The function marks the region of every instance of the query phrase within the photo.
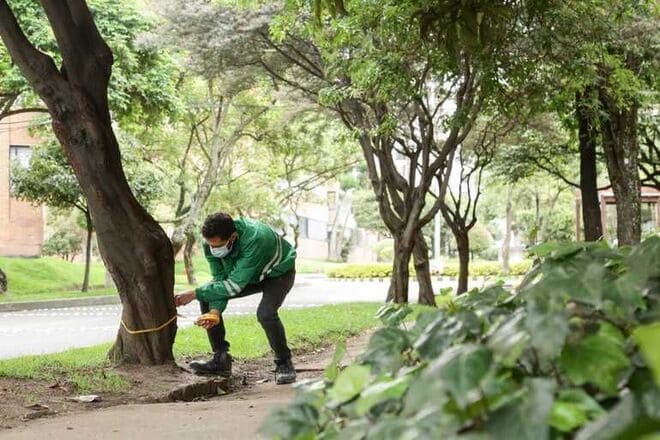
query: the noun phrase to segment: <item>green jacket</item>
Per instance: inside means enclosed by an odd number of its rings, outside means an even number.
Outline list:
[[[204,254],[209,263],[213,280],[195,290],[197,299],[203,302],[209,303],[211,309],[216,309],[222,312],[226,307],[229,299],[236,296],[249,284],[256,284],[267,278],[276,278],[290,271],[295,268],[296,251],[291,245],[268,226],[260,222],[241,217],[234,221],[238,235],[237,239],[228,255],[222,258],[212,256],[208,244],[203,245]]]

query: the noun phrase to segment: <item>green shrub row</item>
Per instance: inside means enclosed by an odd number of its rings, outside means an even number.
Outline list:
[[[374,263],[372,264],[349,264],[326,271],[329,278],[351,279],[390,278],[392,273],[392,267],[391,263]],[[484,277],[491,276],[499,276],[503,275],[501,266],[498,262],[482,261],[470,262],[469,271],[470,276]],[[458,276],[459,267],[457,262],[449,262],[443,266],[441,271],[432,271],[432,276],[443,276],[454,277]],[[520,276],[525,274],[532,267],[532,260],[525,260],[511,264],[510,275],[515,276]],[[414,275],[414,268],[411,266],[411,275]]]

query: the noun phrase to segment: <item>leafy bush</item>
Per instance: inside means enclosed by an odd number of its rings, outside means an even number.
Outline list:
[[[68,230],[58,230],[47,240],[42,249],[42,253],[47,256],[58,256],[66,260],[75,257],[81,250],[83,239],[79,234]]]
[[[331,278],[356,279],[381,278],[386,278],[391,277],[392,269],[391,263],[376,263],[372,264],[350,264],[337,267],[327,271],[327,276]],[[470,276],[489,277],[502,275],[501,266],[498,262],[484,261],[477,261],[469,263]],[[511,275],[523,275],[531,269],[532,265],[532,260],[524,260],[511,265],[510,270]],[[457,262],[446,262],[440,273],[432,271],[433,275],[439,275],[451,277],[457,277],[459,268]],[[414,275],[414,269],[411,265],[411,275]]]
[[[346,351],[341,344],[322,379],[302,386],[291,404],[270,414],[261,431],[272,439],[425,439],[429,438],[468,439],[637,439],[660,429],[660,238],[655,238],[629,249],[610,249],[606,243],[543,245],[533,251],[542,260],[527,276],[516,293],[509,292],[499,284],[451,299],[444,309],[420,313],[414,326],[406,328],[402,324],[410,308],[385,305],[379,315],[385,326],[375,332],[357,362],[340,371],[338,366]]]
[[[376,253],[378,258],[378,262],[389,262],[393,261],[394,253],[394,243],[393,239],[385,239],[380,241],[372,246],[372,250]]]

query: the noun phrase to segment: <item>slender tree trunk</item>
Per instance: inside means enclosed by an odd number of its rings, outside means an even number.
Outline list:
[[[578,121],[578,129],[580,160],[580,181],[581,203],[585,241],[597,241],[602,237],[603,233],[601,210],[597,186],[597,161],[596,150],[597,130],[596,125],[591,113],[586,107],[587,94],[592,92],[587,91],[583,94],[576,93],[576,117]]]
[[[89,289],[90,269],[91,265],[91,253],[93,230],[92,221],[90,216],[89,211],[85,211],[86,231],[86,244],[85,263],[84,278],[81,290],[81,292],[87,292]]]
[[[509,185],[507,192],[507,196],[505,220],[505,234],[502,246],[502,269],[504,275],[508,275],[510,271],[510,252],[512,229],[513,214],[512,205],[513,186]]]
[[[6,293],[8,288],[7,276],[6,275],[2,270],[1,268],[0,270],[0,293]]]
[[[416,236],[413,249],[414,265],[419,288],[419,295],[418,300],[419,304],[434,306],[436,306],[435,297],[432,284],[431,273],[428,255],[429,250],[425,238],[420,230]]]
[[[457,291],[456,294],[459,295],[467,291],[468,289],[469,265],[469,236],[468,231],[461,229],[456,229],[454,232],[457,248],[459,260],[459,270]]]
[[[614,99],[609,97],[606,90],[600,90],[600,98],[604,113],[601,117],[601,130],[603,142],[603,148],[606,158],[608,173],[616,201],[617,221],[617,233],[618,245],[633,245],[641,241],[641,193],[638,162],[639,148],[637,136],[637,117],[638,103],[633,103],[627,108],[620,107]]]
[[[551,200],[549,205],[544,216],[543,214],[542,217],[541,224],[538,236],[540,244],[541,243],[545,242],[548,227],[549,219],[555,207],[559,197],[562,191],[562,188],[559,188]]]
[[[194,265],[192,255],[196,241],[194,233],[187,234],[186,243],[184,247],[184,255],[183,253],[185,272],[186,270],[187,281],[189,285],[195,285],[197,284]]]
[[[408,303],[409,278],[410,276],[409,269],[410,259],[412,255],[413,247],[412,243],[408,243],[400,237],[395,237],[394,242],[394,256],[392,278],[386,301],[392,301],[399,304]]]

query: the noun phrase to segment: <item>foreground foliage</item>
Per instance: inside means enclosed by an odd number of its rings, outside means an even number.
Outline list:
[[[271,438],[302,439],[464,438],[475,439],[576,439],[642,438],[660,430],[660,303],[660,237],[653,237],[635,248],[611,249],[604,243],[541,245],[533,251],[541,260],[528,274],[518,290],[512,293],[497,285],[452,299],[443,310],[422,313],[410,329],[402,321],[410,311],[405,307],[386,306],[378,313],[385,326],[373,333],[366,350],[355,363],[340,371],[338,365],[346,350],[340,345],[322,380],[303,385],[291,406],[272,413],[262,429]]]

